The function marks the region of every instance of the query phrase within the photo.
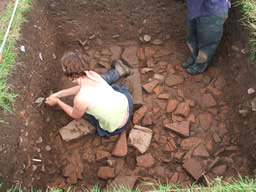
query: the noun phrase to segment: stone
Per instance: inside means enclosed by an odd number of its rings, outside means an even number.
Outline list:
[[[251,102],[252,110],[253,111],[255,112],[256,110],[256,97],[254,98],[253,98]]]
[[[142,125],[145,126],[147,126],[152,125],[153,121],[153,113],[152,112],[148,112],[145,116],[142,121]]]
[[[120,59],[120,58],[122,51],[121,47],[114,45],[110,47],[110,51],[112,55],[111,58],[111,60],[116,60]]]
[[[216,101],[210,93],[207,93],[203,95],[202,98],[202,104],[207,107],[212,107],[216,106],[217,102]]]
[[[194,148],[200,144],[201,143],[205,143],[204,139],[197,137],[188,137],[190,138],[183,139],[180,144],[182,150],[188,150],[194,147]]]
[[[184,155],[185,153],[186,152],[179,151],[174,154],[174,158],[180,161]]]
[[[166,110],[166,104],[167,106],[166,102],[158,100],[156,100],[156,102],[163,112],[164,111]]]
[[[178,172],[175,172],[172,176],[169,182],[169,184],[177,184],[179,177],[179,176]]]
[[[167,108],[166,112],[173,112],[175,110],[179,103],[177,100],[169,100],[167,106]]]
[[[109,49],[105,48],[103,48],[101,52],[101,55],[110,56],[112,55],[111,51]]]
[[[143,105],[142,88],[141,81],[141,77],[138,69],[131,69],[131,74],[123,81],[128,81],[128,84],[131,86],[132,92],[131,94],[133,99],[134,109],[136,109]]]
[[[127,64],[129,66],[132,68],[137,68],[139,64],[139,60],[137,55],[138,49],[136,46],[132,46],[125,48],[125,49],[121,56],[122,58]]]
[[[147,111],[147,107],[146,106],[142,106],[142,107],[138,109],[138,110],[134,112],[133,118],[133,122],[134,124],[138,124],[138,123],[144,116]]]
[[[154,56],[155,59],[158,59],[162,57],[167,56],[174,53],[172,52],[174,51],[163,49],[161,49],[161,50],[157,52]]]
[[[155,65],[154,61],[150,59],[146,61],[146,66],[149,68],[156,66]]]
[[[137,164],[137,166],[140,166],[146,168],[151,168],[156,162],[154,158],[152,157],[151,153],[146,153],[146,154],[139,156],[136,158]]]
[[[153,90],[156,95],[158,95],[163,91],[164,87],[160,85],[157,85]]]
[[[219,176],[223,176],[225,174],[227,167],[227,165],[222,165],[218,166],[214,168],[213,169],[213,173]]]
[[[146,58],[152,57],[155,53],[156,52],[154,48],[147,46],[145,48],[145,54]]]
[[[63,169],[62,174],[63,177],[67,177],[71,176],[74,171],[75,173],[75,167],[73,163],[70,163]]]
[[[144,60],[145,58],[145,56],[143,48],[140,47],[138,50],[138,56],[140,60]]]
[[[164,151],[168,152],[172,152],[176,150],[177,148],[175,144],[174,146],[171,142],[167,142],[166,147],[165,145]]]
[[[153,132],[151,129],[144,127],[136,125],[135,125],[133,129],[130,132],[128,140],[129,145],[134,146],[139,152],[143,154],[144,153],[148,150],[149,145],[150,145]]]
[[[68,141],[79,138],[82,136],[92,133],[93,133],[96,131],[95,127],[91,125],[88,121],[82,118],[78,119],[76,119],[72,121],[67,125],[63,127],[59,130],[61,136],[63,140]]]
[[[66,183],[67,182],[69,184],[76,184],[77,182],[77,178],[82,179],[81,172],[82,174],[83,169],[84,168],[80,166],[82,165],[78,165],[82,163],[80,162],[79,161],[77,166],[76,163],[77,162],[71,162],[73,163],[70,163],[64,168],[62,172],[62,176],[67,177]]]
[[[177,92],[177,94],[179,97],[184,98],[185,96],[183,92],[181,92],[183,91],[179,89]]]
[[[193,153],[193,156],[208,157],[210,156],[208,152],[203,143],[200,143],[195,149]]]
[[[232,45],[231,48],[231,50],[235,52],[239,52],[240,51],[238,47],[234,45]]]
[[[118,175],[119,175],[122,170],[124,170],[124,160],[120,158],[119,158],[117,159],[116,159],[115,174]]]
[[[187,120],[191,122],[196,123],[195,116],[194,114],[190,114],[187,118]]]
[[[190,108],[188,103],[187,102],[184,102],[180,103],[174,113],[175,115],[179,115],[185,117],[187,117],[188,116],[190,112]]]
[[[111,156],[111,154],[107,151],[97,150],[96,155],[96,160],[99,161],[105,158],[107,158]]]
[[[102,166],[104,167],[100,167],[98,171],[97,176],[102,179],[110,179],[115,177],[115,169],[110,167]]]
[[[163,40],[159,39],[156,39],[151,42],[153,45],[160,45],[164,43]]]
[[[210,127],[212,123],[212,116],[210,114],[204,113],[206,114],[200,114],[198,117],[199,123],[200,121],[200,125],[204,130],[208,130]]]
[[[247,91],[248,94],[250,95],[254,93],[255,93],[255,89],[253,88],[249,88]]]
[[[151,68],[143,68],[139,71],[143,74],[153,71],[153,69]]]
[[[153,78],[161,82],[163,82],[165,78],[163,75],[159,74],[155,74],[154,73]]]
[[[151,182],[153,183],[152,185],[145,184],[144,182],[142,183],[140,183],[136,185],[136,188],[140,191],[154,191],[158,186],[155,184],[154,183],[155,182]]]
[[[163,167],[159,165],[157,166],[156,166],[152,169],[154,169],[154,177],[161,178],[166,177],[166,171],[165,167]]]
[[[201,164],[197,159],[192,158],[190,159],[186,159],[184,162],[183,166],[184,168],[196,181],[200,179],[203,173],[203,168]]]
[[[116,191],[122,191],[123,188],[121,187],[125,187],[125,189],[130,190],[132,191],[134,187],[137,180],[138,180],[138,176],[119,176],[115,178],[111,183],[106,186],[107,190]]]
[[[71,177],[68,177],[66,181],[68,185],[69,184],[72,185],[77,184],[77,177],[75,173],[73,173],[69,176]]]
[[[160,62],[156,62],[158,63],[156,64],[160,71],[161,70],[166,70],[166,68],[168,64],[168,62],[164,61],[158,61]],[[161,79],[164,80],[164,79],[165,78]]]
[[[215,131],[213,134],[213,139],[215,143],[220,143],[221,141],[220,137],[219,136]]]
[[[209,164],[208,169],[209,170],[211,170],[212,166],[213,167],[219,162],[220,158],[221,157],[217,157]]]
[[[238,111],[239,113],[239,115],[240,113],[242,117],[247,117],[249,113],[249,110],[246,109],[242,109]]]
[[[218,78],[215,82],[214,84],[216,88],[220,90],[224,88],[226,84],[226,82],[224,78],[222,77],[218,77]]]
[[[151,36],[147,34],[146,33],[143,37],[143,40],[146,42],[150,42],[151,40]]]
[[[143,87],[147,93],[151,93],[156,86],[157,86],[158,82],[158,80],[154,80],[150,82],[143,85]]]
[[[238,146],[227,146],[229,147],[225,147],[225,151],[237,151],[239,149]]]
[[[157,98],[162,99],[169,99],[169,97],[170,97],[168,93],[162,93],[164,94],[159,94],[157,97]]]
[[[185,137],[189,137],[189,131],[190,121],[181,121],[183,122],[178,122],[166,124],[164,126],[169,129],[173,131],[179,135]]]
[[[126,156],[126,155],[128,151],[127,142],[126,135],[126,131],[124,130],[121,134],[119,138],[115,144],[115,145],[112,151],[112,154],[119,157],[123,157]]]
[[[182,84],[184,81],[184,77],[179,75],[177,75],[169,74],[165,81],[166,84],[171,87],[175,85]]]
[[[194,148],[192,148],[184,155],[183,159],[186,160],[184,159],[188,159],[192,158],[192,154],[194,150]]]
[[[217,96],[221,95],[221,91],[215,88],[210,85],[206,88],[210,90],[210,92],[211,92],[216,96]]]

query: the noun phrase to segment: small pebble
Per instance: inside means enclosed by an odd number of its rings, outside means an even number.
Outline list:
[[[143,39],[145,42],[149,42],[151,40],[151,36],[146,34],[147,35],[144,35]]]
[[[24,52],[25,52],[25,46],[22,45],[20,48],[21,51]]]
[[[37,144],[42,143],[43,140],[42,137],[39,137],[36,141]]]
[[[51,149],[52,148],[48,145],[45,147],[46,151],[50,151]]]
[[[241,109],[243,110],[239,110],[239,113],[244,117],[246,117],[248,115],[249,111],[246,109]]]
[[[32,169],[34,172],[37,168],[37,166],[36,165],[32,165]]]
[[[248,94],[251,95],[251,94],[255,93],[255,89],[253,88],[249,88],[248,90]]]

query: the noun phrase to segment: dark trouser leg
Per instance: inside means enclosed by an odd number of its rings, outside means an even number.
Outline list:
[[[114,69],[109,70],[107,73],[103,74],[100,74],[101,77],[110,85],[117,81],[120,77],[119,72]]]
[[[191,20],[188,19],[187,22],[187,35],[186,40],[189,48],[191,52],[191,56],[185,61],[182,62],[182,67],[187,68],[194,64],[199,51],[198,46],[197,32],[196,25],[196,21],[195,19]]]
[[[203,17],[201,17],[197,18],[197,29],[198,43],[199,51],[198,56],[196,62],[199,63],[211,62],[211,61],[216,50],[221,40],[223,32],[223,26],[224,22],[227,17],[229,11],[225,11],[215,16]]]
[[[199,17],[195,19],[196,23],[198,45],[197,45],[199,50],[196,58],[196,62],[190,67],[186,71],[191,74],[196,74],[204,72],[206,68],[210,65],[210,63],[219,44],[222,37],[223,31],[223,26],[224,22],[227,17],[228,13],[228,10],[217,15],[204,17]]]

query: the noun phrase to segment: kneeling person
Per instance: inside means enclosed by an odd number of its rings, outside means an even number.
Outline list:
[[[82,117],[89,121],[96,129],[99,135],[107,137],[118,134],[124,130],[127,126],[133,110],[133,103],[132,98],[128,90],[125,86],[119,86],[115,84],[111,85],[121,77],[130,74],[130,69],[119,60],[116,60],[112,62],[113,69],[104,74],[99,74],[89,69],[89,63],[80,53],[74,52],[69,52],[62,57],[61,62],[64,73],[71,81],[79,84],[71,88],[62,90],[49,96],[45,101],[48,105],[53,106],[58,104],[71,118],[80,118]],[[73,108],[59,99],[62,97],[70,96],[75,94]]]

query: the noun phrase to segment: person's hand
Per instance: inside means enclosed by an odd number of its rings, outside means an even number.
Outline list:
[[[55,106],[58,102],[59,99],[58,98],[49,96],[49,97],[46,98],[45,103],[49,105],[50,106]]]
[[[52,94],[48,97],[55,98],[60,98],[60,96],[59,92],[57,92]]]

